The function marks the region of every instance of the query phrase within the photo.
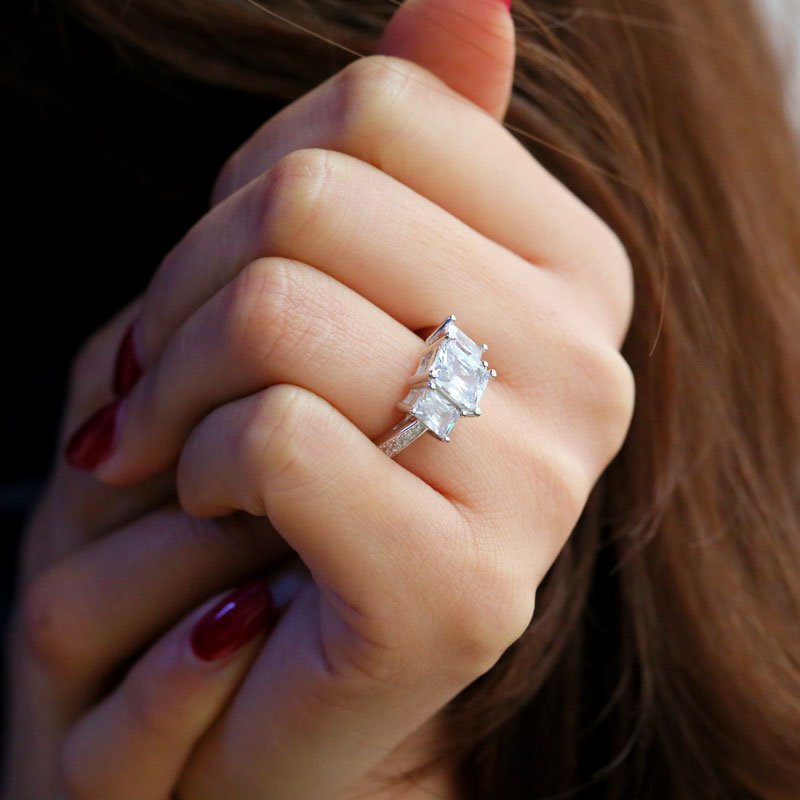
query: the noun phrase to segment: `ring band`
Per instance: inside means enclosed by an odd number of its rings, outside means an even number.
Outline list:
[[[451,430],[460,416],[480,416],[481,412],[478,404],[490,380],[497,374],[482,357],[488,345],[478,345],[455,325],[455,316],[451,315],[427,338],[416,372],[408,379],[411,387],[408,393],[398,404],[398,408],[405,412],[405,418],[373,442],[386,454],[393,457],[428,431],[442,441],[449,442]]]

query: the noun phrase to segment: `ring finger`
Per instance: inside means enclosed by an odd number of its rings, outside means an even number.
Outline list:
[[[171,339],[161,358],[146,374],[119,411],[114,453],[98,470],[103,479],[132,481],[172,464],[193,428],[213,409],[277,383],[298,385],[323,397],[372,438],[399,419],[396,403],[406,394],[409,376],[414,372],[423,343],[417,335],[351,289],[308,265],[280,258],[267,258],[251,263],[239,276],[192,316]],[[456,492],[456,486],[425,468],[425,460],[419,457],[405,464],[446,493]],[[496,397],[490,397],[488,408],[493,413],[499,408]],[[461,479],[474,468],[464,462]]]

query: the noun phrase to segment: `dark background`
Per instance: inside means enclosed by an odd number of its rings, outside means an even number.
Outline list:
[[[0,256],[3,273],[0,339],[2,343],[3,407],[0,417],[2,452],[0,471],[0,519],[2,610],[6,613],[12,592],[16,545],[26,516],[41,487],[51,459],[70,361],[84,338],[143,289],[162,256],[205,211],[214,177],[227,155],[276,109],[268,100],[189,82],[122,52],[87,29],[53,2],[0,2],[0,181],[4,202]]]

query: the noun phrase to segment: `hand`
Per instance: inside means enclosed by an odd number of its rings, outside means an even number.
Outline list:
[[[618,352],[631,312],[631,270],[615,236],[490,117],[505,110],[512,57],[509,20],[502,8],[475,4],[480,26],[463,16],[460,38],[480,70],[472,105],[432,74],[455,86],[465,65],[440,43],[457,22],[452,10],[440,26],[431,24],[435,6],[420,1],[398,13],[382,41],[383,52],[413,56],[431,71],[395,59],[371,58],[355,63],[268,122],[230,161],[217,184],[216,205],[164,261],[145,298],[135,330],[145,373],[130,395],[104,417],[117,423],[115,437],[84,430],[101,481],[121,487],[150,479],[178,461],[177,484],[182,507],[196,517],[217,518],[233,510],[266,517],[311,571],[237,689],[235,679],[217,694],[199,679],[185,647],[155,644],[163,659],[144,657],[115,690],[71,726],[64,748],[67,786],[80,798],[163,797],[178,774],[181,800],[221,797],[334,798],[349,791],[407,737],[422,728],[450,698],[491,666],[530,623],[537,586],[575,523],[594,482],[622,443],[633,406],[633,379]],[[461,422],[447,447],[425,437],[392,462],[369,441],[397,419],[394,409],[423,344],[414,331],[437,323],[453,310],[471,336],[488,342],[500,377],[486,394],[483,420]],[[117,763],[156,765],[135,787],[121,786]],[[152,711],[169,702],[167,719],[129,702],[131,697],[149,697]],[[201,719],[183,712],[199,704],[216,710]],[[169,641],[186,645],[188,630],[180,627]]]

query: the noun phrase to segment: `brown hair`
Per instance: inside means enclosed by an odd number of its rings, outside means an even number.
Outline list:
[[[637,409],[626,445],[599,482],[573,536],[540,589],[535,621],[492,670],[469,687],[442,712],[448,731],[436,757],[459,772],[464,798],[602,797],[693,798],[800,798],[800,167],[786,112],[779,70],[755,12],[746,0],[514,0],[519,43],[515,94],[507,120],[533,154],[598,212],[622,237],[634,262],[636,311],[623,351],[637,378]],[[348,53],[249,5],[217,0],[70,0],[83,17],[116,40],[199,80],[289,99],[307,90],[351,59]],[[265,6],[357,53],[368,53],[395,5],[387,0],[314,0],[306,3],[263,0]]]

